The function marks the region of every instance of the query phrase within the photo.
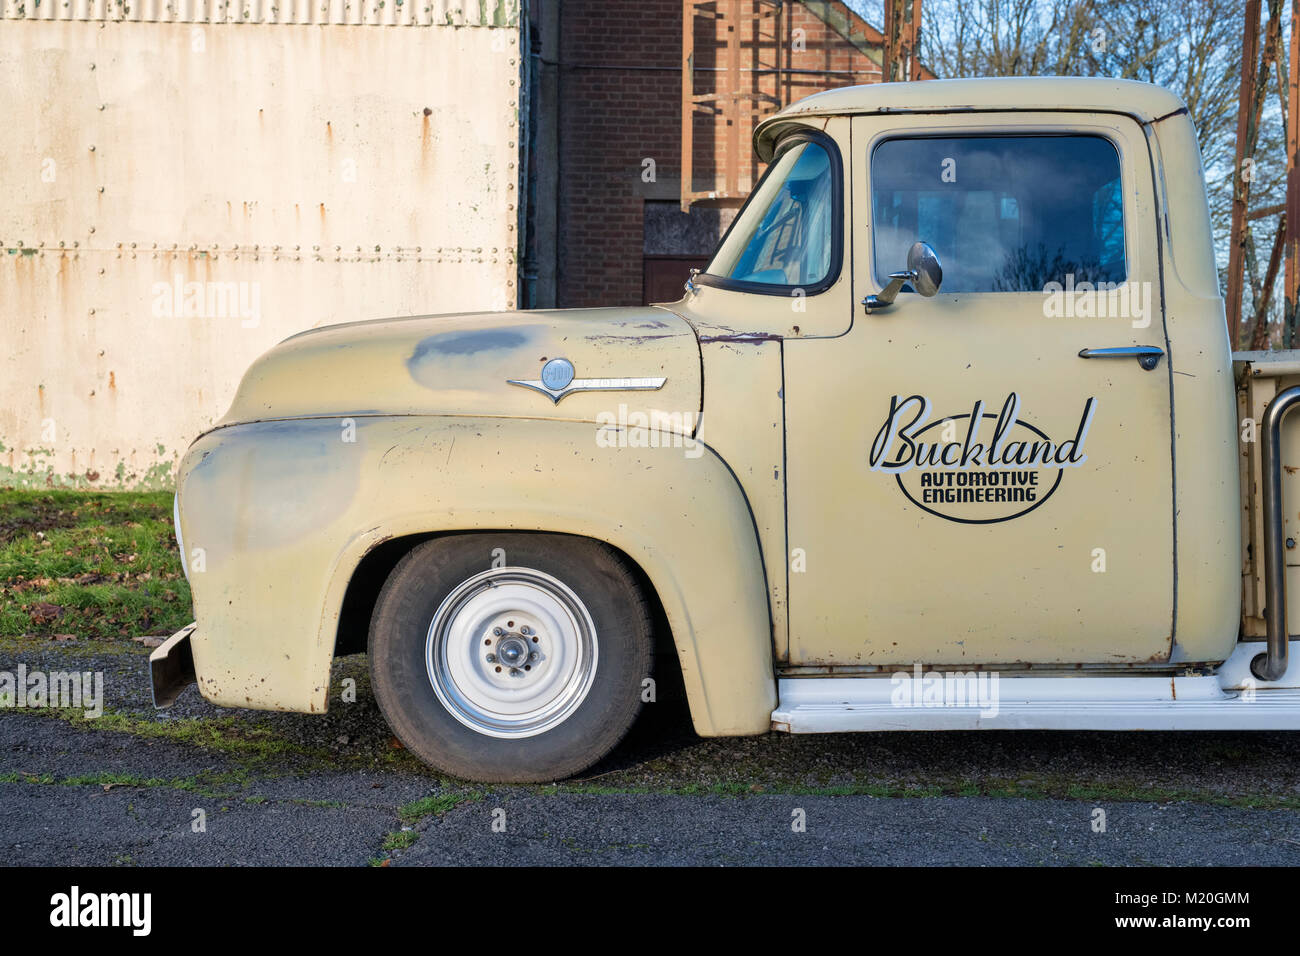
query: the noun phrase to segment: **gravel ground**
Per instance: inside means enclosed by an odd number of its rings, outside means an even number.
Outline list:
[[[38,711],[0,710],[0,842],[9,862],[23,865],[302,864],[336,865],[561,864],[1199,865],[1300,864],[1300,733],[1135,734],[1016,732],[790,736],[705,740],[693,735],[679,693],[669,680],[622,747],[581,779],[549,787],[484,787],[444,778],[412,759],[392,738],[370,696],[363,656],[336,662],[329,715],[320,716],[225,710],[208,705],[191,687],[167,713],[151,710],[144,649],[135,644],[0,643],[0,669],[103,671],[106,712],[97,720]],[[345,680],[356,681],[356,703],[340,702]]]

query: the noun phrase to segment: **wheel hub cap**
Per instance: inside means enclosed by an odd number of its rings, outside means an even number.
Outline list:
[[[472,576],[452,591],[437,610],[430,625],[426,645],[426,662],[429,680],[441,703],[459,722],[482,734],[502,738],[530,737],[546,732],[569,718],[587,696],[594,679],[597,662],[597,642],[594,624],[583,602],[563,582],[543,572],[525,568],[497,568]]]

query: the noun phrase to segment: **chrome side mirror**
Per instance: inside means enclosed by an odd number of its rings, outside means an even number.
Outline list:
[[[911,247],[907,256],[907,270],[890,274],[890,282],[879,294],[866,296],[862,301],[867,315],[891,305],[904,284],[909,283],[917,293],[925,297],[931,297],[938,293],[942,280],[942,267],[937,255],[930,245],[918,240]]]

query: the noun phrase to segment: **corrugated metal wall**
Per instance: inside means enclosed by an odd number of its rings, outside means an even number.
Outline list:
[[[23,20],[122,21],[190,23],[297,24],[453,26],[483,26],[512,27],[518,25],[519,0],[0,0],[0,19]]]
[[[294,332],[324,324],[388,316],[504,309],[517,302],[520,34],[513,6],[503,14],[509,25],[376,31],[359,26],[142,22],[162,5],[133,21],[0,21],[0,448],[0,485],[166,486],[178,456],[200,430],[223,415],[244,370],[263,351]],[[458,5],[489,21],[505,8],[494,3]]]

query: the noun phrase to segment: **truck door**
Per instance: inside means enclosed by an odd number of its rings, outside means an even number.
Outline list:
[[[1163,321],[1151,159],[1138,123],[1120,115],[1019,113],[854,117],[847,167],[854,300],[882,290],[917,240],[932,245],[945,273],[939,294],[927,299],[905,287],[893,306],[868,314],[857,304],[849,332],[834,338],[788,340],[784,345],[789,536],[790,664],[1146,663],[1170,654],[1174,589],[1170,377]]]

